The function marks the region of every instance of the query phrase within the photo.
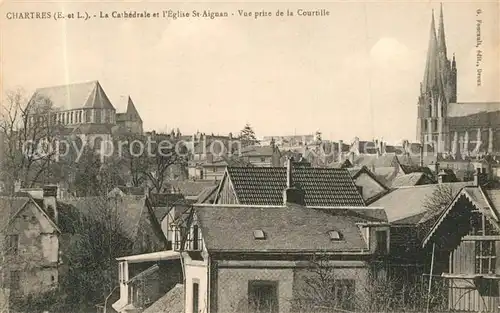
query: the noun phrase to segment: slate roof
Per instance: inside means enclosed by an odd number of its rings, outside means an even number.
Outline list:
[[[459,183],[449,183],[402,187],[396,188],[369,205],[371,207],[375,207],[384,208],[390,223],[394,222],[420,214],[428,210],[424,206],[429,197],[432,197],[433,193],[440,185],[449,186],[453,194],[456,195],[462,188],[470,185],[472,183],[463,182]]]
[[[111,209],[116,209],[117,211],[118,222],[122,225],[123,232],[130,240],[135,240],[138,231],[140,220],[144,209],[146,209],[145,204],[146,196],[140,196],[124,195],[126,196],[115,197],[107,199],[103,197],[88,197],[82,198],[66,199],[63,201],[58,201],[57,207],[60,208],[60,215],[65,213],[63,209],[70,210],[75,209],[82,214],[97,219],[105,219],[110,217],[106,216]],[[67,213],[70,214],[69,210]]]
[[[245,157],[252,156],[272,156],[274,153],[273,147],[269,146],[247,146],[249,147],[242,148],[240,152],[240,155]]]
[[[200,195],[205,188],[217,185],[217,182],[212,180],[202,180],[190,181],[186,180],[182,181],[176,181],[172,180],[167,182],[165,187],[169,187],[173,189],[177,192],[182,194],[186,197],[191,197],[195,196],[196,197]]]
[[[142,312],[145,313],[184,313],[185,311],[184,305],[185,301],[184,296],[184,284],[177,284],[163,296]]]
[[[300,167],[292,169],[292,179],[294,184],[298,184],[305,192],[305,202],[307,206],[364,206],[364,201],[362,197],[359,193],[347,169]],[[228,167],[227,172],[234,188],[240,204],[259,205],[279,205],[283,204],[283,192],[286,187],[286,173],[287,169],[283,167]]]
[[[116,116],[116,120],[117,122],[124,121],[129,121],[127,120],[143,122],[130,96],[127,99],[127,108],[125,113],[117,113]]]
[[[80,109],[87,108],[93,108],[110,109],[114,110],[114,108],[98,81],[85,82],[41,88],[36,90],[34,96],[39,95],[47,98],[51,101],[53,106],[62,110]]]
[[[25,196],[0,196],[0,231],[9,223],[11,217],[16,213],[30,200],[29,196],[23,195]]]
[[[373,167],[377,168],[378,167],[392,167],[397,166],[397,157],[394,155],[371,155],[363,154],[354,158],[353,163],[355,165],[360,167],[365,166],[369,168],[370,169]]]
[[[413,173],[407,174],[395,177],[391,185],[392,188],[396,188],[406,186],[414,186],[418,185],[420,181],[424,178],[426,174],[422,172],[415,172]]]
[[[500,111],[500,102],[464,102],[460,103],[451,103],[448,105],[447,116],[450,117],[462,117],[484,112],[493,112]]]
[[[194,207],[203,235],[205,245],[209,251],[219,251],[234,252],[238,251],[265,252],[315,252],[319,251],[326,252],[360,252],[366,249],[366,244],[356,223],[363,220],[358,217],[338,214],[329,214],[322,211],[295,205],[285,206],[266,206],[262,207],[242,206],[207,205]],[[331,241],[327,232],[335,230],[341,233],[343,240],[337,241]],[[266,240],[254,240],[253,230],[262,230],[265,234]]]

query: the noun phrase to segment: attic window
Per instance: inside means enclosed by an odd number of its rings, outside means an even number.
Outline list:
[[[266,236],[263,230],[259,229],[255,230],[253,232],[254,239],[259,240],[265,240],[266,238]]]
[[[330,240],[335,241],[337,241],[342,240],[342,236],[341,236],[340,232],[339,232],[335,230],[332,230],[328,232],[328,233]]]

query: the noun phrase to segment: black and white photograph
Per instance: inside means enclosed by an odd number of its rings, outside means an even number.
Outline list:
[[[336,0],[318,2],[200,1],[76,0],[0,0],[0,313],[487,313],[500,313],[500,227],[500,1]]]

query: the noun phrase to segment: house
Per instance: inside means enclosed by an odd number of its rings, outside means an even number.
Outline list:
[[[239,152],[239,157],[243,160],[249,163],[254,166],[259,167],[275,167],[279,166],[279,162],[281,155],[278,147],[277,147],[272,140],[271,145],[267,146],[249,146],[242,148]]]
[[[369,296],[369,287],[376,275],[384,275],[383,260],[388,252],[389,227],[383,210],[363,207],[316,207],[304,206],[304,193],[302,189],[289,187],[282,194],[281,205],[271,202],[267,205],[259,204],[195,204],[176,224],[176,239],[175,250],[181,253],[185,270],[185,312],[291,312],[303,309],[309,312],[315,299],[308,286],[313,281],[319,282],[320,278],[315,274],[319,266],[322,270],[329,271],[335,297],[331,297],[329,305],[351,311]]]
[[[119,273],[119,299],[111,305],[116,312],[122,313],[131,312],[140,312],[154,304],[161,298],[165,296],[172,297],[177,301],[182,303],[183,299],[181,297],[183,293],[179,294],[178,289],[178,285],[183,283],[183,281],[180,257],[180,253],[171,250],[144,254],[134,255],[117,258]],[[164,299],[159,301],[165,301]]]
[[[216,204],[268,205],[279,205],[283,202],[282,193],[288,183],[297,184],[305,191],[305,202],[307,206],[364,206],[365,203],[347,169],[321,168],[294,166],[292,160],[288,160],[287,167],[228,167],[218,188],[214,202]]]
[[[421,247],[422,240],[438,216],[462,189],[474,183],[458,182],[456,183],[446,183],[399,187],[393,189],[389,192],[370,204],[371,207],[384,208],[390,227],[390,238],[389,275],[392,281],[396,283],[395,289],[401,293],[393,296],[406,304],[410,304],[412,297],[415,298],[416,286],[422,283],[422,276],[425,272],[425,266],[429,265],[427,253]]]
[[[98,249],[94,242],[85,240],[105,234],[105,230],[113,233],[113,243],[117,243],[112,253],[142,253],[165,249],[166,243],[159,224],[147,204],[147,196],[125,196],[118,194],[111,198],[105,197],[96,197],[65,199],[58,199],[57,186],[44,186],[46,187],[22,190],[8,197],[0,197],[0,205],[2,220],[0,242],[4,248],[2,252],[3,259],[2,276],[5,280],[3,285],[8,287],[3,289],[9,293],[9,302],[34,294],[43,294],[57,288],[62,280],[68,277],[71,262],[67,262],[75,256],[75,244],[81,244],[90,249]],[[92,237],[87,236],[91,233]]]
[[[218,185],[219,181],[211,180],[170,180],[165,182],[165,192],[175,194],[182,194],[185,199],[194,202],[196,202],[201,193],[208,187],[213,187]]]
[[[354,182],[363,198],[366,203],[370,203],[371,202],[385,193],[389,191],[389,188],[382,183],[366,166],[359,168],[347,168]]]
[[[455,197],[447,208],[443,210],[423,239],[421,245],[422,250],[427,252],[427,257],[432,263],[427,273],[437,276],[435,285],[444,287],[448,289],[443,300],[448,310],[486,312],[500,312],[500,302],[499,283],[500,265],[497,254],[500,249],[500,217],[499,213],[500,203],[500,189],[487,190],[479,186],[470,186],[462,189]]]

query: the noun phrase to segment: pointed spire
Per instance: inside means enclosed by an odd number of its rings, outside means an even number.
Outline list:
[[[422,92],[425,93],[431,90],[435,86],[437,77],[438,55],[436,33],[434,15],[434,10],[432,10],[429,44],[427,54],[426,65],[424,75]]]
[[[128,98],[127,105],[127,109],[126,111],[127,115],[132,117],[137,120],[142,121],[142,120],[130,96]]]
[[[439,53],[440,53],[445,57],[443,58],[447,58],[447,52],[444,27],[443,11],[443,7],[441,2],[440,9],[439,27],[438,40],[438,47]]]

